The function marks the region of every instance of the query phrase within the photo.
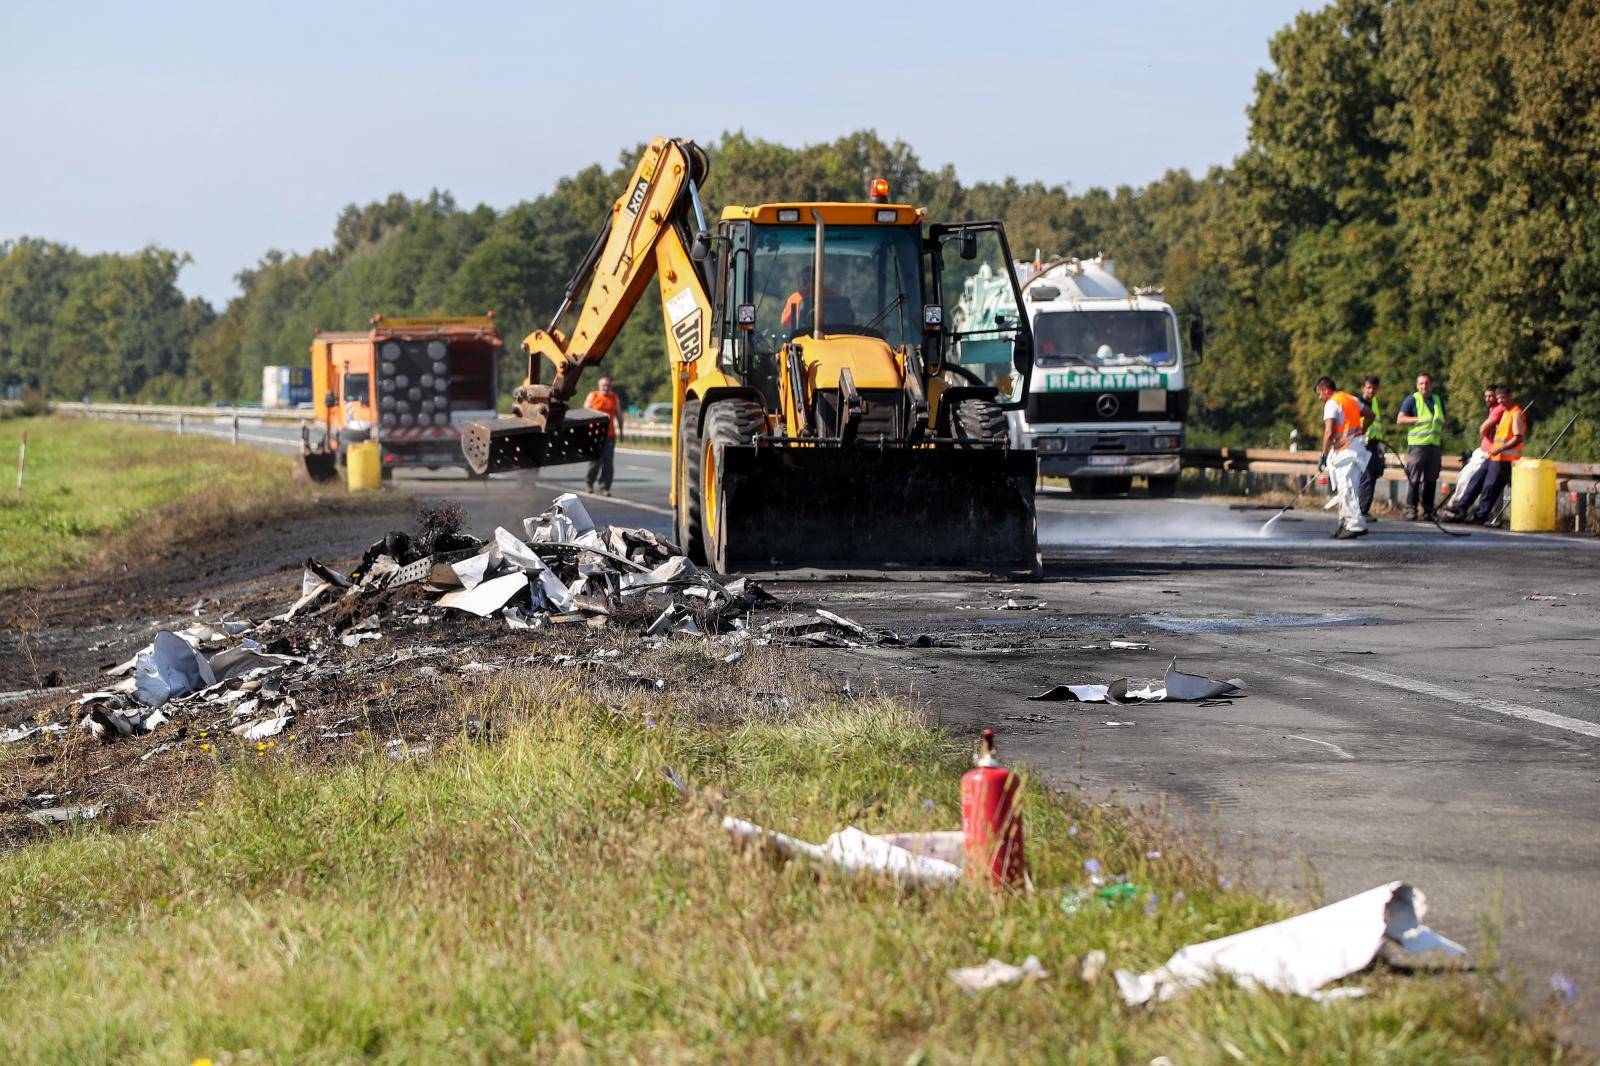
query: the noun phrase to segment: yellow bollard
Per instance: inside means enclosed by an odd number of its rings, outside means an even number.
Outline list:
[[[347,481],[348,490],[352,492],[377,491],[381,488],[382,477],[381,454],[378,442],[370,440],[349,445],[346,449]]]
[[[1522,459],[1513,464],[1510,490],[1512,495],[1510,513],[1512,530],[1522,532],[1554,531],[1556,524],[1556,470],[1553,461],[1533,459]]]

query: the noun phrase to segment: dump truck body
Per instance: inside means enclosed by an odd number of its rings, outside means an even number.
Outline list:
[[[402,466],[468,466],[460,444],[465,424],[494,417],[498,393],[498,360],[503,344],[491,316],[412,318],[375,317],[371,329],[363,332],[320,333],[311,346],[314,416],[326,429],[329,449],[337,451],[363,440],[378,440],[385,471]]]

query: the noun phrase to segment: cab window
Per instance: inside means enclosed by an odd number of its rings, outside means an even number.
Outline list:
[[[344,377],[344,401],[367,403],[370,399],[370,375],[364,371],[360,373],[347,373]]]

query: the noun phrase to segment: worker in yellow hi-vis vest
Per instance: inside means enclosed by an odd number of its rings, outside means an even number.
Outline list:
[[[1416,392],[1403,401],[1396,418],[1398,425],[1408,427],[1407,450],[1404,462],[1408,480],[1405,518],[1415,521],[1420,515],[1430,521],[1435,519],[1435,497],[1442,459],[1442,440],[1445,412],[1443,400],[1434,393],[1432,375],[1425,372],[1416,377]]]

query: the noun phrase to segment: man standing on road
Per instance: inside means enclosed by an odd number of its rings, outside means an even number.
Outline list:
[[[1381,380],[1377,375],[1370,375],[1363,380],[1361,400],[1363,411],[1366,444],[1370,455],[1359,494],[1360,507],[1363,518],[1369,518],[1376,484],[1381,480],[1386,466],[1386,445],[1384,435],[1384,422],[1377,395]]]
[[[1478,524],[1486,524],[1493,515],[1502,493],[1511,480],[1511,467],[1521,456],[1526,434],[1526,426],[1523,408],[1517,404],[1509,387],[1501,386],[1497,390],[1497,397],[1504,410],[1495,431],[1483,484],[1482,493],[1471,521]]]
[[[610,496],[614,472],[614,458],[615,446],[623,427],[623,416],[618,395],[613,391],[611,379],[606,376],[600,378],[596,390],[590,392],[583,403],[585,408],[607,414],[609,420],[608,435],[599,454],[588,467],[586,490],[594,492],[598,481],[600,494]]]
[[[1442,399],[1433,394],[1431,374],[1424,372],[1416,378],[1416,392],[1404,400],[1397,416],[1397,424],[1409,427],[1405,461],[1408,483],[1405,517],[1409,520],[1418,519],[1420,499],[1421,514],[1428,520],[1435,518],[1435,496],[1441,464],[1444,411]]]
[[[1505,409],[1500,406],[1497,394],[1500,386],[1495,384],[1484,389],[1484,401],[1488,409],[1487,416],[1478,429],[1479,443],[1458,476],[1454,491],[1449,498],[1449,503],[1440,509],[1448,521],[1459,521],[1465,519],[1473,503],[1480,493],[1487,470],[1489,452],[1493,445],[1493,435]]]
[[[1315,392],[1323,404],[1323,432],[1321,465],[1327,469],[1335,495],[1339,502],[1341,520],[1333,539],[1353,539],[1367,534],[1366,524],[1360,508],[1360,488],[1369,457],[1364,441],[1363,418],[1360,402],[1348,393],[1338,391],[1331,378],[1324,376],[1315,382]]]

